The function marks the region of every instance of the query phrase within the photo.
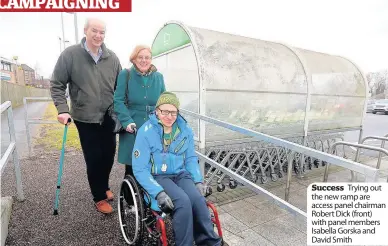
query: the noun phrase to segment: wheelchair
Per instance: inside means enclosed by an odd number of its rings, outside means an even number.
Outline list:
[[[158,208],[151,204],[151,198],[148,193],[144,190],[134,177],[127,175],[123,180],[120,187],[120,193],[118,197],[118,212],[120,227],[124,239],[128,245],[155,245],[160,246],[175,245],[174,241],[171,216],[163,212]],[[222,240],[222,233],[218,213],[214,205],[207,200],[207,205],[209,209],[213,226],[217,228],[217,233]],[[209,196],[212,192],[211,188],[209,188],[205,197]]]

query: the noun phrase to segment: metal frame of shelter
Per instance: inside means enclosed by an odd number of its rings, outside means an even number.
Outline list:
[[[198,44],[194,36],[199,35],[192,30],[195,29],[177,21],[169,21],[159,31],[154,40],[152,48],[154,57],[153,56],[154,61],[158,58],[170,53],[176,52],[189,46],[192,46],[196,61],[198,70],[199,96],[198,107],[200,115],[206,115],[206,92],[209,91],[204,82],[203,73],[206,69],[200,58],[200,54]],[[307,95],[305,109],[304,119],[303,134],[296,134],[289,137],[302,137],[302,144],[307,145],[307,136],[316,135],[327,133],[351,131],[360,131],[359,141],[360,143],[362,137],[363,119],[359,126],[346,128],[334,129],[322,131],[309,131],[309,127],[310,119],[309,114],[311,106],[312,95],[318,95],[313,93],[312,92],[313,85],[312,82],[312,72],[305,58],[306,57],[300,53],[304,50],[294,48],[286,44],[282,43],[271,42],[271,43],[281,45],[285,47],[295,55],[302,67],[307,83]],[[181,43],[172,41],[171,35],[164,33],[164,45],[167,46],[160,49],[159,47],[155,47],[155,43],[158,42],[159,35],[165,27],[172,24],[177,25],[184,31],[188,38],[181,40]],[[366,97],[363,104],[363,110],[359,118],[363,118],[366,111],[367,102],[365,101],[368,94],[368,87],[366,77],[359,67],[353,62],[348,59],[338,56],[335,57],[338,58],[343,59],[350,63],[359,73],[364,83],[365,91],[363,94],[362,98]],[[199,136],[198,140],[200,149],[205,149],[206,141],[206,128],[204,120],[199,120]],[[353,95],[347,95],[350,99]],[[233,35],[229,35],[235,37],[240,37]]]

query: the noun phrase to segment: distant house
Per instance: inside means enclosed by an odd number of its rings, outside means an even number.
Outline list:
[[[10,60],[7,59],[3,57],[0,57],[1,67],[0,65],[1,74],[1,78],[0,76],[1,81],[12,82],[10,83],[15,83],[15,79],[14,77],[13,70],[12,68],[14,63]]]
[[[21,67],[23,72],[25,84],[28,85],[34,86],[35,84],[35,70],[30,67],[29,66],[25,64],[21,64]]]
[[[15,61],[4,57],[0,57],[0,80],[5,82],[17,84],[21,85],[25,85],[24,76],[24,74],[21,67],[17,65]]]

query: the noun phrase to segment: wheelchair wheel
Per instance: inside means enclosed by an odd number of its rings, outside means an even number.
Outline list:
[[[136,245],[142,239],[144,228],[143,224],[144,212],[143,202],[142,195],[134,178],[130,176],[126,176],[121,184],[120,190],[120,194],[118,198],[118,213],[120,226],[122,234],[127,244],[132,245]]]

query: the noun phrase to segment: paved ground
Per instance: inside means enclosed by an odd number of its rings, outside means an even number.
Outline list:
[[[59,216],[53,216],[54,198],[57,179],[59,154],[54,152],[50,153],[36,151],[37,155],[32,158],[22,160],[23,166],[22,171],[23,183],[26,199],[23,203],[15,201],[12,214],[7,241],[7,245],[124,245],[119,231],[117,213],[110,216],[102,215],[95,210],[88,186],[83,156],[78,153],[67,153],[63,173],[62,186],[60,198]],[[3,174],[2,183],[2,196],[14,195],[14,178],[12,165],[9,165]],[[112,173],[112,189],[116,194],[123,172],[120,165],[116,164]],[[116,200],[113,204],[116,208]]]

